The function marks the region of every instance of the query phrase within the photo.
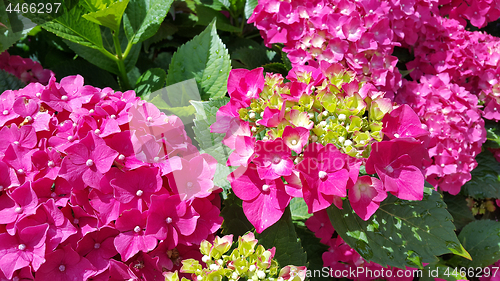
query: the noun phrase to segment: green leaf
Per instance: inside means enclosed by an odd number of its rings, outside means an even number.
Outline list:
[[[134,44],[141,42],[152,36],[156,33],[167,14],[173,1],[174,0],[130,0],[124,15],[123,20],[126,34],[128,39]]]
[[[83,16],[85,12],[84,8],[80,5],[76,5],[71,10],[62,12],[61,16],[49,22],[46,22],[43,26],[44,28],[60,37],[78,44],[84,46],[96,49],[102,48],[103,45],[99,25],[93,22],[86,20]]]
[[[29,32],[35,25],[30,21],[26,18],[16,13],[8,13],[4,4],[4,1],[1,1],[0,6],[0,53],[6,50],[10,47]]]
[[[444,193],[444,201],[446,204],[448,210],[453,217],[453,221],[457,230],[462,229],[466,225],[474,220],[474,216],[472,214],[471,210],[467,207],[466,197],[459,195],[451,195],[448,193]]]
[[[230,6],[230,2],[227,0],[201,0],[200,2],[204,5],[213,9],[217,11],[220,11],[224,9],[227,10],[229,10]]]
[[[144,43],[144,49],[148,52],[151,45],[159,42],[163,40],[168,38],[173,35],[178,31],[178,27],[172,24],[165,21],[161,24],[161,25],[157,32],[151,37],[145,40]]]
[[[166,72],[162,69],[158,68],[154,68],[148,70],[140,76],[135,86],[135,91],[138,96],[142,96],[146,99],[149,94],[158,90],[165,86],[166,76]]]
[[[252,69],[260,67],[265,64],[270,63],[270,61],[267,56],[266,48],[262,46],[254,47],[256,46],[244,46],[246,47],[239,48],[231,54],[231,59],[240,61],[246,69]]]
[[[478,165],[471,173],[472,179],[461,188],[464,195],[478,199],[491,198],[500,198],[500,164],[489,150],[485,150],[476,157]]]
[[[235,236],[243,236],[247,232],[252,230],[253,228],[252,224],[249,222],[244,213],[242,207],[242,201],[232,193],[223,201],[223,206],[220,214],[224,219],[222,225],[222,234],[227,235],[231,234]]]
[[[247,19],[249,19],[258,3],[258,0],[246,0],[245,5],[245,9],[244,11],[246,20]]]
[[[287,71],[291,70],[292,66],[291,62],[288,57],[286,52],[281,51],[281,58],[285,67],[287,70]]]
[[[174,55],[170,64],[167,77],[167,85],[171,85],[191,78],[195,79],[201,94],[201,99],[206,100],[210,97],[222,97],[227,91],[227,81],[231,67],[230,60],[227,50],[217,34],[214,21],[200,34],[185,44],[180,47]]]
[[[485,126],[487,133],[487,141],[485,144],[486,147],[495,148],[500,148],[500,124],[498,121],[486,120],[485,122]]]
[[[118,75],[120,73],[117,65],[116,61],[103,54],[100,50],[95,49],[88,47],[67,40],[63,41],[77,54],[91,63],[107,71]],[[126,71],[128,72],[132,70],[135,66],[140,53],[141,48],[141,44],[135,44],[126,58],[124,62]],[[105,44],[108,49],[114,48],[112,41],[112,39],[107,37],[112,36],[108,29],[108,31],[103,33],[103,38],[105,39],[103,49]],[[123,32],[120,32],[119,35],[122,50],[126,49],[127,42],[127,38],[123,34]],[[108,50],[112,53],[114,53],[114,50]]]
[[[452,253],[470,258],[469,254],[465,251],[454,233],[455,227],[452,222],[452,217],[446,209],[446,205],[436,191],[427,188],[422,201],[412,201],[402,200],[390,195],[381,203],[380,207],[370,219],[365,221],[355,214],[347,199],[343,203],[343,211],[334,206],[328,208],[329,217],[334,228],[347,244],[357,251],[364,259],[375,262],[383,266],[389,265],[401,268],[406,266],[422,268],[422,263],[431,263],[437,261],[437,256],[447,253]]]
[[[313,215],[308,213],[308,208],[303,198],[297,197],[291,200],[289,205],[291,210],[292,218],[293,221],[302,220],[306,220],[312,216]]]
[[[303,266],[307,266],[307,255],[304,250],[298,237],[293,224],[290,209],[288,206],[283,215],[278,222],[266,229],[260,234],[256,233],[256,237],[265,248],[269,248],[276,247],[276,254],[274,258],[278,262],[281,267],[288,265]]]
[[[307,256],[308,268],[307,266],[308,271],[314,273],[315,270],[320,272],[324,269],[323,264],[322,254],[328,250],[328,246],[320,243],[320,239],[316,237],[313,233],[304,226],[299,226],[295,225],[295,229],[297,234],[301,241],[302,246],[306,252]],[[314,280],[332,280],[325,277],[320,277],[325,275],[321,275],[316,274]],[[293,218],[293,211],[292,213],[292,220]]]
[[[119,30],[120,25],[122,17],[129,1],[130,0],[122,0],[113,3],[107,7],[94,12],[83,15],[84,18],[88,20],[98,24],[109,28],[115,31]]]
[[[210,133],[210,127],[216,120],[216,113],[220,107],[224,106],[229,102],[229,98],[225,97],[224,98],[212,99],[209,101],[203,102],[195,101],[191,101],[196,110],[194,125],[195,140],[199,143],[200,150],[213,156],[220,164],[225,165],[232,151],[226,146],[222,142],[225,135],[217,133]]]
[[[455,260],[460,260],[460,266],[471,267],[485,267],[494,263],[500,259],[500,222],[489,220],[479,220],[470,223],[463,228],[458,237],[465,249],[471,254],[472,260],[464,260],[466,259],[456,257]]]
[[[15,76],[1,69],[0,70],[0,93],[2,93],[7,90],[17,90],[24,87],[25,85],[22,81]]]
[[[222,13],[211,8],[206,6],[200,5],[196,7],[196,13],[198,18],[197,25],[202,25],[206,26],[210,24],[215,17],[217,20],[216,25],[217,29],[224,31],[233,32],[241,32],[240,28],[232,25],[229,19],[222,14]]]
[[[288,71],[286,67],[283,63],[279,63],[275,62],[274,63],[270,63],[263,66],[265,72],[278,73],[282,74],[285,77],[287,75]]]

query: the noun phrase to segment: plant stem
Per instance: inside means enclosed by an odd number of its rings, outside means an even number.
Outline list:
[[[120,74],[119,74],[123,90],[126,90],[131,89],[124,63],[125,56],[123,56],[120,43],[119,37],[119,33],[120,32],[117,31],[113,32],[113,40],[116,52],[116,59],[117,57],[116,63],[117,63]],[[127,49],[131,49],[128,47],[127,45]],[[129,45],[131,45],[130,43],[129,41]]]

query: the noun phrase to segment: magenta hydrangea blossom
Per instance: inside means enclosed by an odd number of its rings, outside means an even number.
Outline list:
[[[12,74],[20,79],[24,83],[38,82],[43,84],[47,84],[51,76],[54,76],[54,74],[51,70],[45,69],[39,63],[32,60],[28,58],[23,58],[19,56],[15,55],[11,55],[6,51],[0,54],[0,69]]]
[[[387,194],[382,183],[379,179],[373,177],[367,176],[363,176],[358,178],[357,182],[353,185],[349,191],[349,201],[354,211],[364,220],[368,220],[376,211],[379,207],[381,202],[387,197]]]
[[[239,167],[234,173],[229,176],[233,192],[237,196],[243,200],[243,211],[258,233],[260,233],[267,228],[279,220],[283,214],[286,207],[289,204],[291,197],[286,193],[284,185],[281,179],[262,179],[258,173],[258,168],[255,164],[251,164],[247,167]]]
[[[215,172],[215,159],[205,154],[200,154],[191,143],[179,118],[175,116],[167,116],[152,105],[140,101],[132,90],[124,93],[84,85],[82,76],[65,77],[59,84],[52,78],[47,86],[37,83],[15,91],[6,91],[0,98],[0,198],[0,237],[7,239],[0,246],[2,254],[13,256],[0,262],[0,276],[40,280],[74,278],[85,281],[92,276],[96,280],[110,280],[109,276],[120,272],[134,279],[139,277],[155,281],[163,269],[157,262],[158,257],[149,256],[157,247],[159,239],[151,235],[144,235],[149,215],[159,208],[151,198],[162,195],[178,197],[187,210],[180,218],[191,223],[176,225],[178,232],[170,231],[164,238],[165,252],[174,251],[191,258],[191,247],[198,248],[202,240],[209,239],[221,227],[220,204],[215,198],[217,189],[212,182]],[[197,182],[203,190],[195,194],[189,201],[181,200],[176,187],[179,183],[172,171],[197,174]],[[134,146],[134,139],[138,137],[152,140],[154,144],[167,147],[166,151],[154,151],[142,146]],[[134,273],[132,264],[141,261],[155,268]],[[142,157],[146,149],[151,159]],[[141,228],[138,234],[134,231],[137,225]],[[52,261],[42,264],[44,259]],[[130,242],[135,246],[129,249]]]

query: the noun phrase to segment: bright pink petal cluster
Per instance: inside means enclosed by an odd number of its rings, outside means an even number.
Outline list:
[[[19,90],[3,92],[0,101],[0,170],[0,256],[0,279],[4,277],[10,280],[76,280],[152,280],[164,279],[163,272],[180,268],[182,258],[200,258],[192,253],[205,238],[210,240],[221,225],[219,190],[213,183],[216,160],[206,154],[200,154],[187,136],[181,121],[177,116],[167,116],[151,104],[140,100],[133,91],[116,92],[109,88],[101,89],[85,85],[82,76],[65,77],[58,84],[53,76],[46,86],[35,82]]]

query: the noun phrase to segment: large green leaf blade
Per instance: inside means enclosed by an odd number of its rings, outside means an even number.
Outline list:
[[[98,24],[109,28],[115,31],[119,30],[120,25],[122,17],[128,4],[129,0],[122,0],[113,3],[107,7],[103,9],[83,15],[84,18],[88,20]]]
[[[76,5],[70,10],[63,13],[58,17],[52,21],[46,22],[43,26],[44,28],[60,37],[78,44],[84,46],[97,49],[102,48],[103,45],[99,25],[93,22],[86,20],[83,16],[86,12],[81,5]]]
[[[212,22],[203,32],[185,44],[178,48],[177,52],[173,55],[169,68],[167,78],[167,85],[174,84],[189,79],[194,78],[199,88],[202,100],[206,100],[210,97],[222,97],[227,91],[227,80],[231,67],[228,51],[218,36],[216,32],[215,22]]]
[[[492,153],[487,150],[483,150],[476,158],[478,165],[471,173],[472,179],[461,188],[464,195],[478,199],[491,198],[500,198],[500,163],[496,161]]]
[[[447,204],[447,208],[450,213],[453,217],[453,221],[455,225],[457,230],[461,229],[470,222],[474,221],[474,217],[471,211],[467,205],[466,197],[460,195],[450,195],[449,193],[445,193],[443,198],[446,204]]]
[[[437,256],[448,253],[452,253],[470,258],[469,254],[463,249],[454,231],[455,227],[452,222],[452,217],[446,209],[446,205],[437,192],[426,188],[426,192],[422,201],[411,201],[401,200],[391,195],[381,203],[380,207],[374,215],[367,221],[363,221],[352,209],[347,200],[343,203],[343,211],[333,206],[327,208],[333,226],[339,235],[366,260],[373,261],[384,266],[388,265],[402,268],[406,266],[422,268],[422,263],[431,263],[437,261]]]
[[[136,84],[135,89],[136,94],[147,99],[148,95],[160,89],[165,86],[166,74],[164,70],[159,68],[148,69],[144,74],[142,74],[139,78]]]
[[[126,34],[128,39],[135,44],[143,41],[154,35],[160,27],[169,10],[173,0],[130,0],[124,15],[123,20]]]
[[[278,222],[268,228],[261,233],[256,235],[256,237],[265,248],[269,248],[276,247],[276,254],[274,258],[278,262],[281,267],[288,265],[303,266],[307,266],[307,255],[303,248],[295,230],[291,215],[290,209],[287,207],[283,215]]]
[[[248,19],[249,19],[258,3],[258,0],[246,0],[245,5],[244,14],[245,12],[245,18]]]
[[[500,222],[489,220],[479,220],[470,223],[463,228],[459,235],[459,240],[467,251],[471,254],[472,260],[467,260],[457,257],[453,258],[456,260],[460,260],[460,265],[467,267],[485,267],[494,263],[500,259]]]

